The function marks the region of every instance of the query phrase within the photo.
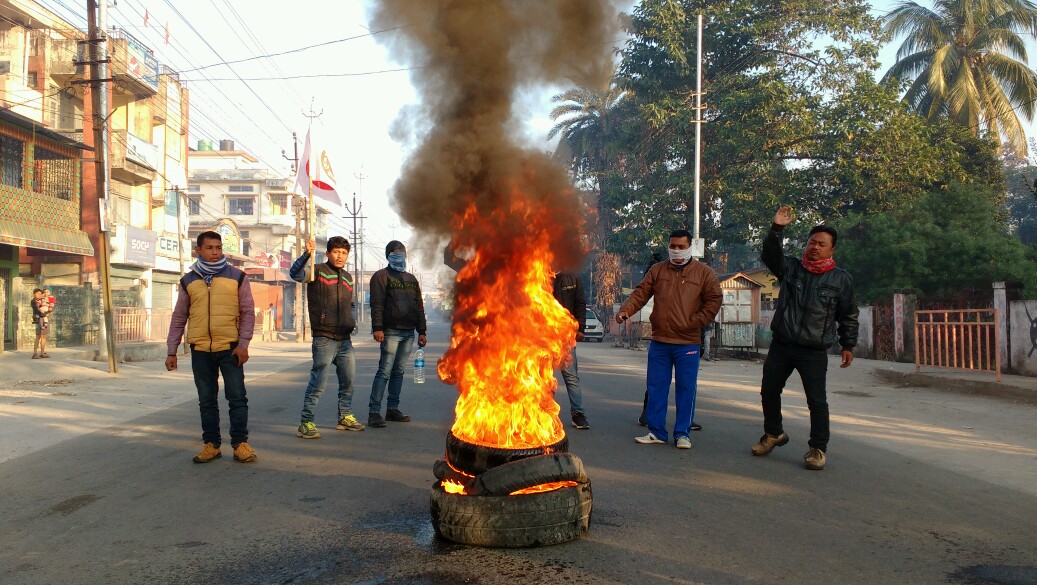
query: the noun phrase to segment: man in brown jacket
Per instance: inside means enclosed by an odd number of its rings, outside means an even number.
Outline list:
[[[686,230],[677,230],[671,233],[669,243],[669,259],[653,265],[616,315],[617,322],[623,322],[633,313],[639,310],[654,296],[654,308],[651,315],[652,339],[649,350],[647,375],[648,403],[646,411],[649,434],[634,439],[641,444],[662,444],[667,442],[666,417],[670,382],[676,370],[676,389],[675,393],[677,412],[673,433],[677,448],[686,449],[691,447],[689,431],[694,415],[702,327],[713,321],[722,304],[722,292],[715,272],[710,267],[691,258],[691,234]]]

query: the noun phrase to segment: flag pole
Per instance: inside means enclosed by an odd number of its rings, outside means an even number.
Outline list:
[[[308,133],[308,159],[306,163],[308,167],[307,171],[308,187],[308,214],[307,223],[309,235],[309,239],[315,242],[314,217],[315,213],[313,191],[314,167],[311,163],[314,157],[312,134],[312,117]],[[310,254],[310,259],[309,282],[315,282],[315,262],[316,250]]]
[[[315,165],[311,164],[314,158],[312,131],[312,124],[313,120],[322,114],[323,110],[319,113],[315,113],[313,109],[313,104],[314,98],[311,98],[311,104],[309,113],[303,111],[303,115],[309,119],[309,124],[307,136],[306,161],[305,160],[308,185],[308,214],[307,223],[309,235],[309,239],[315,241],[315,206],[313,192],[313,181],[315,177],[314,173],[319,172],[320,166],[320,161]],[[310,269],[309,282],[315,282],[315,249],[314,253],[310,255]]]

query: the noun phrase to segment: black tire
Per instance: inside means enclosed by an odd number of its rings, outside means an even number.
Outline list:
[[[521,449],[510,449],[477,445],[458,438],[451,432],[446,438],[446,459],[455,468],[473,476],[477,476],[491,468],[528,457],[557,452],[566,452],[568,448],[568,438],[564,437],[554,445]]]
[[[588,532],[592,508],[591,483],[587,482],[579,485],[546,492],[514,496],[486,496],[447,494],[438,483],[431,491],[430,504],[433,525],[437,535],[451,541],[468,545],[492,547],[522,547],[554,545],[576,539]]]
[[[473,486],[475,495],[484,495],[505,496],[515,491],[546,483],[561,481],[574,481],[580,483],[588,481],[582,460],[575,455],[568,453],[554,453],[545,455],[534,456],[514,461],[489,469],[476,477]]]
[[[475,478],[464,474],[451,467],[445,459],[440,459],[435,462],[433,466],[433,471],[436,478],[442,481],[447,480],[451,480],[465,486],[467,491],[472,484]]]

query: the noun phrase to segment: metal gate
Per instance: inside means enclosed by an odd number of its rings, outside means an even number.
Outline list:
[[[968,309],[964,310],[932,310],[915,312],[915,355],[916,373],[923,366],[957,370],[963,370],[994,373],[997,381],[1001,381],[999,309]]]

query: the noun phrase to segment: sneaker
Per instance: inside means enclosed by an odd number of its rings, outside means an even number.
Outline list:
[[[574,413],[572,416],[572,425],[577,429],[589,429],[589,423],[586,417],[583,413]]]
[[[676,448],[681,449],[691,449],[691,443],[690,438],[685,436],[677,437],[676,444]]]
[[[690,428],[693,431],[701,431],[702,429],[702,425],[693,422]]]
[[[386,421],[395,422],[408,422],[412,419],[410,416],[406,415],[397,409],[388,409],[385,418]]]
[[[365,425],[359,423],[355,416],[351,413],[340,418],[336,427],[338,430],[361,431],[365,429]]]
[[[643,413],[638,419],[637,422],[638,425],[643,427],[647,427],[647,422],[645,417]]]
[[[299,425],[297,432],[298,436],[305,439],[319,439],[321,436],[317,428],[313,422],[304,422]]]
[[[826,453],[816,448],[812,448],[804,455],[805,467],[810,470],[822,470],[825,468],[826,460]]]
[[[752,448],[752,454],[755,456],[762,456],[767,455],[773,451],[776,447],[785,445],[789,442],[789,438],[787,434],[783,432],[778,436],[773,436],[765,433],[760,439]]]
[[[246,463],[254,463],[257,459],[257,453],[249,446],[247,442],[240,442],[234,449],[233,453],[235,461]]]
[[[386,427],[386,423],[379,413],[370,413],[368,421],[367,426],[375,428],[382,428]]]
[[[647,435],[639,437],[635,437],[635,441],[642,444],[665,444],[666,442],[656,437],[653,433],[649,432]]]
[[[207,442],[199,453],[193,457],[193,463],[206,463],[222,457],[221,449],[210,442]]]

